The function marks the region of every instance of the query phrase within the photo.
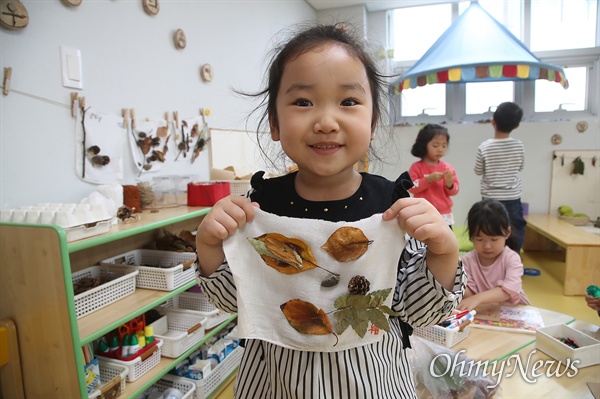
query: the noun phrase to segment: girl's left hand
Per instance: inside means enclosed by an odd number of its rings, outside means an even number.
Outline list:
[[[383,220],[391,220],[396,217],[401,228],[412,237],[420,241],[425,243],[430,251],[436,254],[446,254],[455,251],[457,247],[457,243],[455,235],[441,215],[430,202],[421,198],[407,197],[398,200],[387,210],[383,214]]]
[[[443,174],[445,181],[446,188],[447,187],[452,188],[452,187],[454,183],[454,178],[453,174],[449,169],[445,170]]]

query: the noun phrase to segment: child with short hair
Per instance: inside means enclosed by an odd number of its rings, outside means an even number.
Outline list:
[[[466,292],[458,308],[462,310],[467,309],[471,310],[480,305],[492,303],[499,303],[512,306],[519,304],[531,304],[522,288],[523,265],[519,255],[516,251],[516,243],[511,231],[509,215],[503,204],[495,200],[487,199],[476,203],[469,209],[467,224],[469,236],[475,248],[463,256],[462,261],[468,277]]]
[[[491,123],[494,129],[494,137],[483,142],[478,147],[474,169],[475,174],[481,176],[480,189],[482,199],[494,199],[503,203],[509,214],[513,233],[516,239],[516,250],[518,254],[524,241],[526,221],[523,216],[523,209],[521,201],[522,183],[519,172],[523,171],[525,160],[524,142],[509,136],[514,129],[518,128],[523,117],[523,111],[519,105],[513,102],[504,102],[499,105],[493,115]]]
[[[415,389],[405,348],[408,343],[409,328],[406,323],[419,326],[432,325],[445,319],[460,301],[464,287],[465,276],[459,263],[457,239],[437,210],[426,200],[410,197],[406,190],[411,184],[406,173],[393,182],[382,177],[354,170],[354,165],[366,156],[385,108],[386,80],[377,70],[376,63],[362,45],[358,36],[351,35],[347,26],[320,25],[304,30],[277,49],[267,75],[266,87],[255,95],[262,97],[265,108],[261,121],[268,121],[272,140],[280,143],[284,152],[298,167],[297,171],[279,177],[264,179],[264,171],[253,175],[249,198],[232,195],[217,202],[203,219],[197,230],[198,282],[216,307],[236,313],[238,300],[232,272],[224,254],[223,241],[248,223],[253,223],[255,207],[278,216],[352,222],[361,220],[380,213],[384,223],[398,223],[410,237],[399,259],[394,259],[396,279],[394,283],[392,308],[399,316],[389,318],[390,332],[382,334],[380,341],[348,349],[327,352],[293,349],[264,340],[247,338],[234,389],[237,398],[415,398]]]
[[[458,194],[459,184],[455,171],[451,165],[440,160],[445,154],[450,140],[447,128],[434,124],[426,124],[419,132],[411,150],[412,155],[421,159],[410,166],[409,173],[415,186],[408,190],[414,197],[427,199],[440,212],[450,227],[455,223],[452,212],[453,201],[450,197]]]

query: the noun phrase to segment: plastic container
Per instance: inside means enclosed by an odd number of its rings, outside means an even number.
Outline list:
[[[88,399],[102,398],[100,399],[109,398],[115,398],[121,395],[126,390],[126,377],[128,373],[128,368],[124,366],[107,362],[103,360],[99,361],[100,379],[101,383],[99,389],[92,392],[88,395]]]
[[[191,252],[181,252],[154,250],[138,249],[101,261],[102,264],[110,264],[124,267],[129,266],[134,268],[139,271],[136,281],[137,288],[143,288],[166,291],[172,291],[189,282],[195,280],[195,268],[193,264],[196,257],[195,253]]]
[[[127,377],[127,381],[131,382],[135,381],[151,369],[159,364],[161,357],[161,349],[163,345],[163,341],[159,339],[156,339],[156,349],[151,348],[150,350],[130,361],[125,361],[104,357],[97,355],[98,359],[107,362],[127,367],[128,371]]]
[[[170,388],[176,388],[184,394],[181,399],[185,399],[190,398],[195,394],[196,389],[196,385],[189,379],[167,374],[166,374],[152,386],[158,390],[156,391],[163,393]]]
[[[579,368],[600,364],[600,341],[597,340],[565,324],[559,324],[551,326],[540,328],[536,330],[536,348],[553,358],[560,361],[564,364],[570,364],[577,359],[576,367]],[[574,349],[559,340],[564,337],[573,340],[579,347]]]
[[[198,293],[184,292],[168,300],[165,304],[160,307],[163,309],[169,309],[169,308],[187,311],[192,314],[196,314],[207,318],[205,327],[208,330],[220,324],[231,316],[231,314],[217,308],[209,302],[206,294],[202,293]]]
[[[250,180],[228,180],[230,187],[230,194],[233,195],[241,195],[245,196],[250,189],[251,189],[251,185]]]
[[[457,344],[468,336],[471,326],[467,325],[461,332],[459,328],[452,328],[452,329],[434,325],[435,326],[421,327],[414,327],[413,332],[415,335],[421,337],[430,341],[449,348]]]
[[[76,313],[77,318],[80,318],[104,307],[134,293],[136,288],[136,278],[139,272],[131,268],[121,268],[101,265],[99,266],[92,266],[72,274],[72,282],[75,283],[82,279],[87,277],[104,279],[109,278],[113,278],[112,280],[82,293],[74,296]]]
[[[175,311],[167,311],[165,316],[151,324],[154,331],[154,336],[160,339],[164,342],[161,355],[165,357],[176,358],[198,343],[204,338],[205,332],[205,325],[207,318],[203,316]]]
[[[194,399],[206,399],[224,382],[225,382],[238,367],[242,359],[244,348],[242,347],[237,347],[203,379],[199,380],[185,379],[192,382],[197,386],[194,395]],[[170,378],[175,376],[166,375]]]

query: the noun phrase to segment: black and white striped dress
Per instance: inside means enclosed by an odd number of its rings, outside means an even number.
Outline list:
[[[271,398],[276,399],[299,398],[338,398],[342,399],[359,398],[416,398],[414,384],[406,351],[412,349],[403,349],[400,319],[414,326],[424,326],[434,324],[444,319],[461,300],[466,281],[462,265],[448,265],[457,268],[453,291],[448,291],[438,284],[426,266],[426,246],[410,237],[400,260],[392,307],[400,316],[389,319],[391,330],[380,342],[338,352],[313,352],[290,349],[260,340],[247,340],[234,389],[236,398]],[[363,173],[363,181],[358,191],[347,200],[319,202],[307,201],[298,196],[294,188],[294,174],[272,179],[263,179],[260,172],[252,178],[253,191],[250,195],[251,199],[259,203],[262,210],[282,216],[312,218],[333,221],[356,221],[384,211],[399,198],[408,196],[406,189],[411,185],[408,174],[403,174],[395,183],[378,176]],[[228,312],[237,312],[236,290],[229,266],[225,263],[209,277],[198,276],[198,281],[214,305]]]

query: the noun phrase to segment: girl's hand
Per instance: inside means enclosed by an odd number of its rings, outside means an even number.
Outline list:
[[[205,246],[220,246],[225,238],[232,234],[247,223],[253,220],[255,207],[259,207],[258,203],[253,203],[247,198],[237,195],[231,195],[218,201],[203,219],[197,230],[196,240],[197,244]]]
[[[207,277],[214,273],[223,262],[225,257],[222,245],[223,240],[247,223],[253,220],[255,207],[259,207],[257,203],[253,203],[247,198],[236,195],[231,195],[218,201],[204,218],[197,229],[196,240],[196,249],[200,271],[203,276]]]
[[[436,182],[442,179],[444,176],[442,172],[434,172],[432,173],[427,175],[426,177],[426,181],[430,184],[434,182]]]
[[[597,311],[600,310],[600,297],[593,297],[587,294],[584,294],[587,305],[592,309]]]
[[[407,198],[399,199],[387,210],[383,214],[383,220],[390,220],[396,217],[401,228],[412,237],[423,242],[428,246],[428,250],[436,254],[444,254],[454,252],[458,253],[458,246],[456,237],[446,222],[432,204],[426,200],[421,198]]]
[[[443,176],[445,180],[445,186],[451,189],[454,183],[454,178],[453,173],[449,170],[448,169],[444,171]]]
[[[476,309],[476,307],[480,305],[479,301],[477,297],[478,296],[472,296],[465,298],[461,301],[457,307],[458,310],[471,310]]]

